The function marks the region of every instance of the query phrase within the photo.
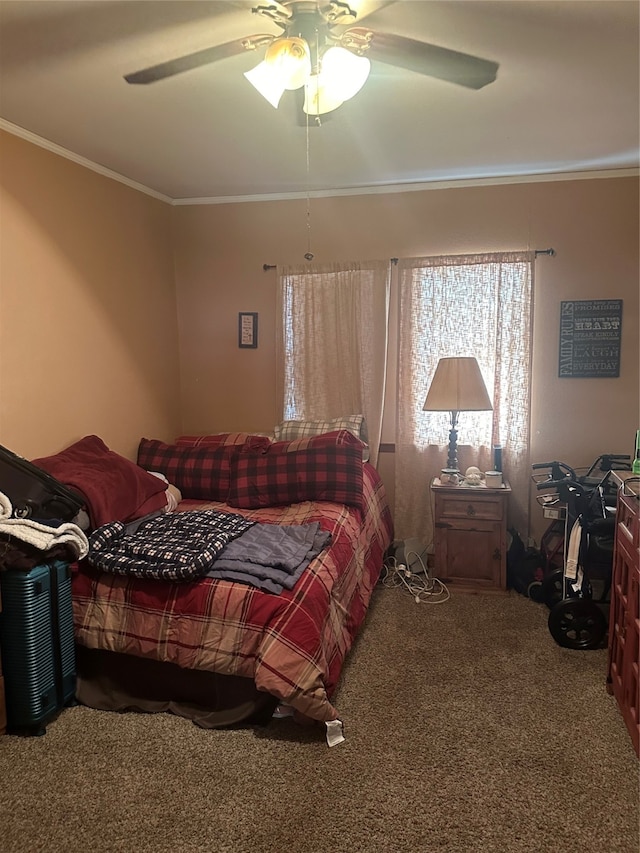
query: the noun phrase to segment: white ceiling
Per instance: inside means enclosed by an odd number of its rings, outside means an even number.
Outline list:
[[[351,1],[352,7],[370,12],[364,23],[373,30],[407,36],[500,62],[497,81],[476,91],[376,62],[364,89],[318,128],[299,127],[288,109],[274,110],[242,76],[263,57],[246,53],[145,86],[127,85],[122,75],[159,62],[257,32],[281,33],[275,25],[250,11],[255,2],[157,0],[0,0],[0,126],[113,173],[171,200],[212,199],[333,192],[440,181],[639,168],[639,3],[634,0],[530,0]]]

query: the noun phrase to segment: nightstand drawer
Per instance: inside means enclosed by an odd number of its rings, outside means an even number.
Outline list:
[[[451,518],[459,519],[464,518],[498,521],[502,519],[505,505],[502,497],[487,492],[481,496],[471,494],[465,489],[466,494],[442,493],[437,495],[440,510],[438,514],[440,519]]]

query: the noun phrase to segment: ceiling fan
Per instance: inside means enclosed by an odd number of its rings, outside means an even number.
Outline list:
[[[126,82],[132,84],[148,84],[249,51],[266,50],[264,62],[244,75],[276,107],[283,90],[305,87],[305,113],[317,116],[331,111],[358,92],[367,77],[370,59],[473,89],[480,89],[496,79],[499,63],[406,37],[375,31],[363,26],[354,26],[358,15],[347,3],[336,0],[313,2],[306,0],[274,1],[253,6],[252,12],[269,20],[282,30],[282,35],[254,34],[177,58],[125,75]],[[355,71],[357,82],[344,86],[351,69]],[[337,57],[340,64],[330,64]]]

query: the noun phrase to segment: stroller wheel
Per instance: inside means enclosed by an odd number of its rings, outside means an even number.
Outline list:
[[[529,584],[527,591],[527,595],[529,598],[537,603],[544,603],[543,587],[543,583],[540,581],[534,581]]]
[[[549,573],[544,579],[542,583],[542,596],[545,603],[550,610],[559,602],[565,598],[564,587],[564,571],[561,567]]]
[[[607,631],[607,625],[605,617],[602,611],[594,601],[589,599],[564,599],[556,604],[549,613],[548,626],[553,639],[562,647],[578,650],[596,649],[600,647]]]

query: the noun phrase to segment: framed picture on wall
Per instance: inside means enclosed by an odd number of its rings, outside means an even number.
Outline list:
[[[614,378],[620,376],[620,362],[622,315],[623,301],[619,299],[600,299],[594,300],[561,301],[560,309],[560,329],[558,374],[560,378]]]
[[[257,348],[258,344],[258,312],[239,312],[239,328],[238,332],[239,336],[238,345],[241,348]]]

